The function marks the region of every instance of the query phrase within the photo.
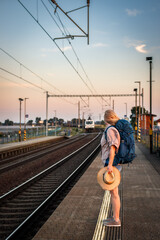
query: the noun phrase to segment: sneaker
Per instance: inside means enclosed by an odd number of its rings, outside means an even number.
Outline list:
[[[119,220],[120,221],[116,221],[112,218],[111,220],[103,223],[105,225],[103,226],[112,227],[120,227],[121,225],[121,221]]]
[[[108,217],[110,218],[105,219],[102,221],[103,223],[104,224],[108,222],[113,221],[115,219],[112,217]]]

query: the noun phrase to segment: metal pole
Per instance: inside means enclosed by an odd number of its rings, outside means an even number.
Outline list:
[[[141,119],[140,106],[141,104],[140,103],[141,89],[141,82],[140,81],[136,81],[134,82],[139,84],[139,108],[138,121],[138,140],[140,143],[141,139]]]
[[[126,105],[126,118],[127,116],[127,103],[123,103]]]
[[[48,91],[46,91],[46,136],[48,136]]]
[[[84,113],[83,111],[82,120],[82,129],[84,129]]]
[[[114,99],[113,101],[113,107],[112,108],[114,112]]]
[[[150,141],[150,152],[152,155],[153,149],[153,140],[152,125],[152,57],[146,57],[146,61],[149,61],[150,69],[150,127],[149,131]]]
[[[143,127],[144,130],[144,88],[142,88],[142,124],[141,129]]]
[[[56,135],[56,128],[57,124],[56,117],[56,110],[54,110],[55,112],[55,137]]]
[[[154,152],[153,151],[153,142],[152,127],[152,61],[148,62],[150,63],[150,128],[149,132],[150,138],[150,153]]]
[[[144,114],[144,88],[142,88],[142,114]]]
[[[78,128],[80,128],[80,100],[78,103]]]
[[[21,99],[20,102],[20,140],[19,140],[21,143]]]
[[[140,96],[141,92],[141,82],[139,82],[139,120],[138,133],[138,140],[140,143],[141,139],[141,99],[140,101],[141,94]]]
[[[30,98],[25,98],[24,101],[24,141],[26,141],[26,100]]]
[[[19,98],[20,104],[20,109],[19,113],[20,113],[19,115],[20,123],[19,136],[19,142],[21,142],[22,138],[21,140],[21,102],[24,100],[21,98]]]
[[[89,12],[90,0],[87,0],[87,5],[88,11],[88,15],[87,28],[87,33],[88,43],[89,45]]]
[[[135,106],[136,110],[135,108],[136,113],[135,124],[135,138],[137,141],[137,124],[138,126],[137,121],[137,88],[134,89],[135,93]]]

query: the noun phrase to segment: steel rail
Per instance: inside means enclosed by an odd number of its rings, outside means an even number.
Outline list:
[[[60,190],[65,184],[69,182],[69,181],[72,177],[76,176],[77,173],[87,162],[96,152],[99,149],[100,145],[100,143],[89,155],[66,179],[50,194],[35,210],[19,225],[6,239],[6,240],[13,239],[13,238],[22,227],[29,222],[42,207]],[[33,181],[33,180],[41,175],[41,176],[46,172],[52,169],[56,166],[58,166],[58,163],[57,163],[45,170],[40,174],[39,174],[22,184],[16,188],[12,190],[8,193],[4,195],[0,198],[2,199],[6,198],[6,196],[11,194],[14,191],[20,188],[26,184],[28,185],[29,182]],[[87,146],[93,142],[98,138],[100,134],[99,133],[96,137],[79,149],[70,154],[66,157],[59,161],[59,163],[61,163],[72,156],[80,151]]]
[[[100,134],[99,133],[96,137],[89,142],[84,145],[67,156],[62,159],[56,163],[52,165],[46,169],[39,173],[33,177],[29,179],[23,183],[13,189],[1,196],[0,197],[0,201],[1,201],[9,197],[9,195],[13,194],[15,191],[19,190],[23,187],[29,184],[36,179],[40,177],[49,171],[58,166],[62,163],[67,160],[74,155],[79,152],[94,141],[94,140],[98,138]]]
[[[77,142],[79,140],[84,138],[86,136],[83,136],[83,137],[79,139],[75,138],[71,140],[70,139],[66,142],[61,143],[57,143],[53,146],[47,146],[40,150],[41,149],[36,149],[35,152],[31,152],[15,157],[18,157],[17,161],[13,163],[8,163],[8,165],[6,166],[0,167],[0,173],[2,173],[8,170],[13,169],[13,167],[16,167],[22,165],[27,162],[29,161],[33,161],[37,159],[38,157],[42,157],[47,154],[49,154],[57,150],[63,146],[63,147],[67,146],[72,143]],[[16,158],[14,157],[12,158],[3,160],[4,162],[2,165],[5,165],[5,162],[6,160],[6,165],[9,160],[13,161]],[[30,156],[26,156],[30,154],[33,154]],[[58,145],[57,147],[55,146]],[[25,154],[25,159],[24,157]],[[0,164],[1,165],[1,162]]]

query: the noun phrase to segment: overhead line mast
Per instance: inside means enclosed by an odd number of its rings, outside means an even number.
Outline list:
[[[80,31],[85,35],[67,35],[64,37],[56,38],[53,40],[63,39],[61,38],[65,39],[63,38],[69,38],[74,39],[74,37],[87,37],[88,41],[87,43],[89,44],[89,12],[90,0],[87,0],[87,5],[74,9],[70,11],[66,12],[61,8],[55,0],[51,0],[53,4],[55,4],[57,8],[59,8],[61,12],[63,12],[76,27],[80,29]],[[69,16],[68,13],[79,10],[80,9],[85,8],[83,7],[87,7],[87,33]]]
[[[125,97],[130,96],[135,96],[135,94],[82,94],[68,95],[60,95],[54,94],[56,95],[48,95],[48,97],[81,97],[79,98],[86,97],[121,97],[125,96],[123,97],[127,96]],[[139,95],[143,97],[142,93],[141,95],[140,93]],[[138,94],[137,95],[138,97]]]

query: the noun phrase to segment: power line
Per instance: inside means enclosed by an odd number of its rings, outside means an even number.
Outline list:
[[[96,92],[96,91],[93,85],[86,72],[76,52],[75,49],[74,49],[72,44],[70,40],[67,38],[68,41],[71,46],[74,53],[84,73],[86,77],[90,83],[94,91]],[[69,36],[71,36],[70,32],[69,32],[62,22],[58,13],[59,12],[56,12],[58,20],[59,20],[63,28],[64,32],[60,29],[60,26],[59,28],[61,31],[64,36],[64,34],[65,33],[66,36],[68,31]],[[52,2],[49,0],[48,1],[54,9],[55,9]],[[46,6],[45,4],[44,4],[46,8],[50,15],[54,19],[50,12]],[[93,93],[92,90],[91,92]],[[40,0],[42,1],[44,0]]]
[[[47,90],[39,86],[38,85],[31,82],[13,73],[5,69],[0,67],[0,71],[1,70],[7,73],[20,79],[34,86],[35,87],[45,91]]]
[[[77,60],[81,67],[83,71],[91,86],[96,94],[97,94],[97,92],[94,87],[85,70],[75,50],[73,47],[73,46],[69,38],[67,38],[68,41],[71,46],[74,53],[77,59]],[[70,37],[71,35],[70,33],[64,25],[63,22],[62,22],[60,17],[57,11],[55,12],[57,15],[57,17],[62,26],[62,27],[64,31],[64,34],[62,30],[62,34],[67,36],[67,31]],[[52,7],[55,9],[53,5],[53,1],[52,3],[50,0],[48,0]],[[100,100],[96,98],[97,102],[101,105],[101,104]],[[46,6],[47,10],[51,16],[52,16],[50,12]],[[90,90],[92,94],[94,93],[92,92],[94,91]]]
[[[43,81],[52,87],[56,90],[61,93],[63,93],[66,94],[60,90],[50,83],[45,80],[37,74],[31,70],[23,64],[20,62],[10,54],[3,49],[1,47],[0,50],[4,52],[4,53],[15,61],[26,69],[37,77],[42,81]]]
[[[4,53],[15,61],[26,69],[37,77],[42,81],[43,81],[52,87],[59,92],[63,94],[65,94],[65,93],[54,86],[50,83],[45,80],[37,74],[35,73],[23,64],[10,54],[3,49],[1,47],[0,50],[4,52]],[[16,75],[12,73],[11,73],[7,70],[3,69],[3,71],[10,73],[10,74],[15,76],[23,80],[28,81],[28,84],[29,82],[32,86],[33,84],[27,80],[23,79],[23,78]],[[65,99],[62,99],[65,101],[73,105],[75,105],[75,104]]]
[[[55,11],[55,12],[60,23],[63,29],[63,32],[61,29],[57,22],[56,22],[54,18],[47,7],[44,3],[43,0],[40,1],[44,4],[43,5],[49,14],[56,24],[60,30],[62,34],[62,35],[66,35],[67,37],[67,31],[70,37],[71,35],[70,33],[64,25],[57,11]],[[77,60],[81,67],[85,75],[89,82],[95,93],[97,93],[97,92],[94,87],[85,70],[75,50],[69,38],[66,38],[72,49],[75,56],[76,56]],[[56,9],[53,5],[53,3],[49,0],[48,1],[52,7],[56,10]],[[100,103],[99,99],[96,98],[96,99],[101,106],[101,101]],[[89,87],[90,92],[93,94],[93,92]]]
[[[92,92],[92,91],[88,85],[83,78],[76,69],[75,67],[69,59],[58,45],[51,36],[39,22],[24,5],[20,0],[17,1],[22,5],[22,6],[36,22],[47,35],[55,44],[60,51],[64,56],[74,70],[86,86],[91,92]]]
[[[18,83],[5,77],[0,75],[0,78],[2,78],[8,81],[15,83],[15,84],[23,87],[25,87],[20,83]],[[39,89],[35,89],[33,87],[32,90],[39,92],[41,92],[37,90]],[[31,89],[31,87],[27,86],[25,86],[26,87]]]

